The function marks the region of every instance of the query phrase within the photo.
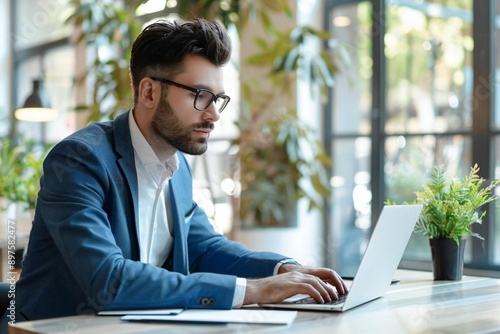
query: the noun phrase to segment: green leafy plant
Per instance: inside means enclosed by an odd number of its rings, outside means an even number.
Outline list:
[[[37,148],[33,141],[22,141],[17,144],[13,144],[9,139],[0,140],[0,196],[13,203],[21,203],[25,209],[34,209],[39,189],[39,182],[42,172],[42,164],[48,148],[47,147]]]
[[[476,163],[470,170],[470,174],[463,178],[451,180],[447,186],[443,168],[435,167],[430,176],[430,181],[424,185],[424,190],[416,192],[417,199],[417,203],[423,204],[423,210],[416,225],[415,230],[430,238],[437,239],[437,238],[452,239],[459,243],[459,239],[464,236],[469,235],[482,239],[480,235],[471,231],[471,225],[481,223],[486,211],[479,213],[478,209],[484,205],[497,199],[497,197],[491,193],[500,180],[494,181],[486,186],[482,186],[485,180],[478,175],[479,169]]]
[[[7,139],[0,141],[0,196],[11,202],[16,202],[23,196],[22,191],[22,180],[21,176],[23,168],[22,160],[23,152],[22,147],[16,146],[11,144],[11,140]],[[6,208],[0,208],[1,210]]]
[[[291,77],[297,73],[310,84],[310,88],[318,88],[323,89],[323,94],[327,87],[333,86],[334,82],[334,73],[337,69],[337,64],[334,60],[346,63],[350,62],[343,46],[334,43],[330,43],[330,49],[319,52],[313,52],[305,46],[308,41],[314,40],[320,43],[331,41],[331,35],[327,32],[315,29],[309,26],[299,26],[292,29],[280,30],[271,27],[267,29],[268,34],[267,38],[256,37],[254,42],[261,51],[245,59],[248,64],[258,67],[262,66],[270,69],[268,78],[276,88],[286,91],[290,86],[289,84]]]
[[[42,174],[42,167],[46,152],[30,152],[25,155],[23,162],[22,189],[21,196],[19,201],[23,203],[25,209],[34,209],[36,205],[37,196],[40,189],[40,178]]]
[[[330,189],[327,174],[327,168],[331,162],[329,158],[324,152],[313,128],[296,118],[295,114],[284,109],[270,113],[266,120],[263,113],[253,113],[246,108],[239,119],[241,132],[235,143],[239,149],[237,157],[238,159],[241,187],[239,215],[244,225],[259,226],[291,226],[297,200],[304,198],[309,202],[309,209],[322,207],[323,199],[329,197]]]
[[[297,27],[290,31],[271,29],[267,39],[256,37],[256,44],[261,51],[245,59],[249,65],[268,69],[267,76],[243,84],[243,100],[240,116],[236,123],[241,133],[233,142],[238,148],[239,176],[241,187],[239,217],[243,226],[295,226],[296,200],[305,199],[308,203],[308,209],[321,208],[330,195],[330,186],[327,171],[332,162],[325,152],[315,129],[304,121],[298,118],[295,107],[295,96],[292,90],[297,75],[309,83],[312,93],[317,92],[321,93],[322,89],[333,85],[333,78],[336,67],[331,54],[312,51],[306,47],[306,43],[312,40],[323,42],[329,38],[329,34],[307,27]],[[261,83],[268,80],[271,90]]]

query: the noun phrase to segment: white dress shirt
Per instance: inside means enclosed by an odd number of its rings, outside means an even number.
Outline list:
[[[161,267],[169,255],[173,247],[172,226],[172,220],[169,196],[169,181],[173,174],[179,167],[179,161],[176,154],[177,150],[172,146],[168,153],[168,158],[165,164],[161,163],[151,147],[139,129],[131,111],[129,117],[129,124],[132,142],[134,149],[135,163],[138,181],[138,209],[139,229],[137,233],[139,237],[140,261]],[[237,277],[232,306],[236,308],[243,304],[246,288],[246,279]]]
[[[168,158],[165,164],[161,163],[151,147],[142,134],[136,124],[132,113],[130,113],[129,118],[130,129],[135,158],[135,162],[138,181],[138,219],[139,217],[138,231],[140,251],[140,262],[149,263],[156,266],[162,266],[169,254],[173,246],[173,240],[170,222],[171,220],[171,215],[169,203],[169,180],[180,165],[176,153],[176,149],[172,147],[168,154]]]

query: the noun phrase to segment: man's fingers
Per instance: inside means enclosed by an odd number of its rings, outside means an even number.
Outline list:
[[[332,283],[336,288],[339,294],[345,294],[348,292],[348,288],[347,286],[340,276],[339,274],[334,271],[333,271],[335,279],[336,280]]]
[[[254,280],[248,280],[244,301],[244,305],[256,303],[271,303],[281,301],[296,294],[307,294],[320,303],[328,302],[334,299],[338,299],[338,293],[343,293],[347,292],[347,288],[338,275],[334,272],[326,269],[314,270],[306,270],[306,272],[295,271],[285,273],[275,276]]]
[[[332,285],[336,288],[338,294],[345,294],[349,291],[347,286],[340,276],[335,271],[330,269],[319,268],[315,270],[317,271],[310,272],[310,274],[317,276],[321,278],[326,282],[330,283]]]
[[[319,303],[329,302],[333,299],[339,299],[336,292],[332,285],[331,285],[319,278],[315,276],[311,275],[304,275],[304,279],[308,285],[304,285],[305,291],[301,292],[309,295],[313,298]]]

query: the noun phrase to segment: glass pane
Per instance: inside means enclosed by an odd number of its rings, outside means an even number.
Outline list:
[[[14,1],[16,17],[14,20],[15,25],[14,40],[14,46],[16,50],[29,47],[56,40],[65,37],[70,36],[72,31],[72,25],[64,23],[68,16],[71,9],[69,4],[70,0],[44,1],[22,0]]]
[[[412,201],[416,199],[414,192],[418,190],[422,190],[422,185],[427,182],[429,173],[434,166],[443,166],[446,170],[446,176],[451,179],[456,176],[462,176],[468,174],[471,164],[471,138],[458,135],[437,137],[429,135],[412,137],[396,136],[389,137],[386,141],[386,160],[384,169],[386,181],[386,189],[387,197],[393,201],[400,203],[406,201]]]
[[[331,180],[332,190],[332,221],[333,231],[332,236],[333,244],[334,266],[341,275],[352,276],[357,268],[369,237],[371,222],[371,209],[370,204],[371,200],[370,179],[370,160],[371,140],[366,137],[359,137],[355,139],[336,139],[333,143],[334,160],[333,175]]]
[[[386,141],[386,159],[384,171],[385,175],[387,199],[401,204],[405,201],[412,202],[416,199],[415,192],[423,190],[423,184],[429,181],[428,176],[434,166],[444,166],[446,170],[446,176],[448,180],[454,177],[468,174],[471,163],[471,136],[464,137],[459,135],[438,137],[430,136],[419,136],[406,138],[402,136],[389,137]],[[407,260],[414,260],[431,261],[428,238],[415,233],[410,240],[403,257]],[[470,257],[470,247],[466,247],[466,262]]]
[[[387,133],[399,133],[403,132],[418,133],[442,133],[452,131],[467,131],[471,129],[472,115],[472,53],[473,47],[471,14],[472,0],[448,1],[443,6],[444,1],[435,1],[435,5],[428,2],[391,1],[387,9],[387,32],[385,38],[385,51],[387,59],[387,120],[385,128]]]
[[[341,46],[337,49],[331,44],[334,53],[343,48],[347,53],[348,62],[336,62],[341,66],[335,75],[336,82],[332,91],[331,106],[333,140],[332,145],[333,169],[331,183],[332,187],[331,218],[332,234],[330,238],[332,244],[331,264],[341,275],[352,276],[356,271],[367,244],[370,233],[371,221],[370,157],[371,151],[371,141],[369,137],[355,137],[371,134],[371,83],[372,71],[371,36],[371,4],[367,2],[355,4],[348,4],[334,8],[329,15],[330,30],[336,42]]]
[[[371,83],[372,71],[370,17],[371,5],[366,2],[360,4],[348,5],[336,8],[331,13],[330,18],[331,32],[336,42],[347,51],[349,63],[339,63],[340,67],[335,75],[336,83],[333,91],[332,104],[332,127],[335,134],[357,134],[368,134],[371,130],[370,118],[371,102]],[[332,46],[334,53],[336,46]]]

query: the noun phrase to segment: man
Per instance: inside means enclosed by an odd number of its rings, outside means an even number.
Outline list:
[[[222,67],[230,59],[231,45],[227,34],[218,23],[198,19],[183,24],[160,22],[147,26],[132,46],[130,71],[134,97],[133,109],[117,117],[114,121],[92,124],[68,137],[54,147],[44,162],[44,171],[28,248],[16,294],[16,321],[32,320],[89,313],[112,309],[185,308],[226,309],[259,302],[277,302],[297,293],[309,294],[320,303],[337,298],[337,293],[346,293],[346,287],[334,270],[301,266],[282,255],[265,252],[253,252],[215,232],[202,209],[192,199],[192,174],[182,153],[200,155],[206,151],[209,136],[230,98],[224,94]]]

